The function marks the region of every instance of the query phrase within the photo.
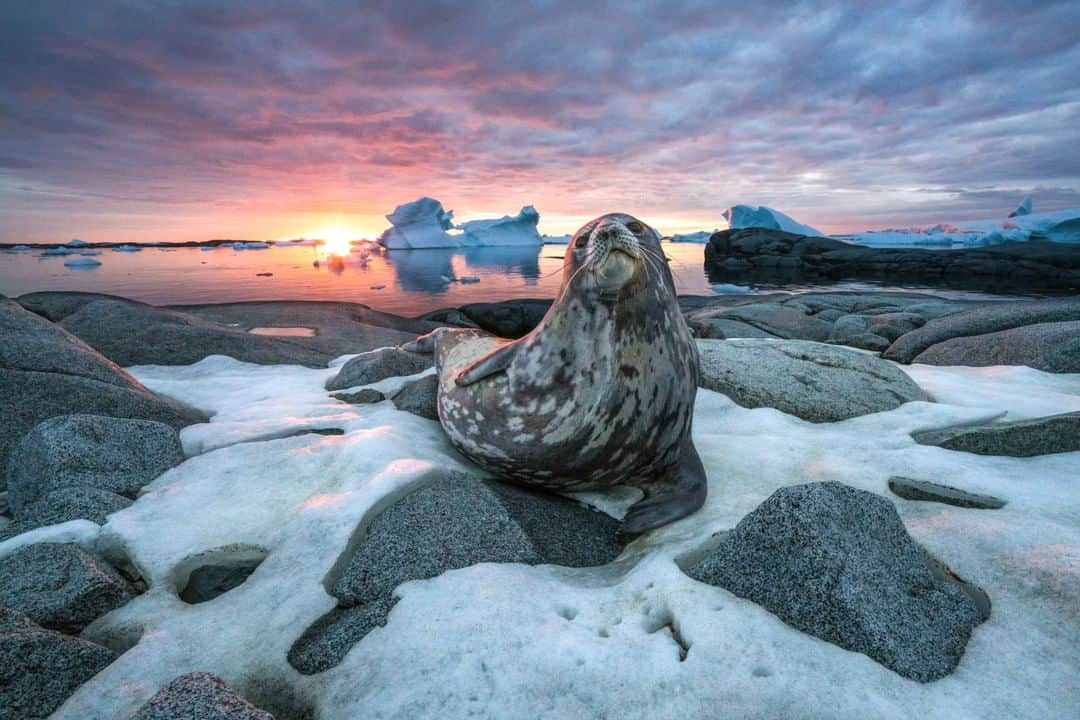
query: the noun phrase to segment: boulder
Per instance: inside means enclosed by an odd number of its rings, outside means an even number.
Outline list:
[[[380,402],[386,399],[383,393],[372,388],[361,388],[360,390],[353,392],[334,393],[332,397],[343,402],[354,404],[368,404]]]
[[[992,365],[1024,365],[1048,372],[1061,373],[1080,373],[1080,321],[1038,323],[990,333],[949,339],[932,345],[915,356],[912,362],[933,365],[987,366]]]
[[[950,674],[960,660],[973,628],[985,619],[985,607],[971,595],[972,589],[937,571],[926,554],[910,537],[892,503],[880,496],[833,482],[822,482],[779,489],[740,522],[715,550],[685,571],[692,579],[718,586],[762,606],[793,627],[851,651],[863,653],[902,676],[924,683]]]
[[[206,421],[204,414],[170,399],[155,395],[100,354],[66,331],[9,300],[0,300],[0,335],[5,339],[0,345],[0,472],[7,468],[9,452],[22,436],[41,421],[58,415],[84,413],[161,421],[175,428]],[[0,477],[0,489],[4,488],[4,480]]]
[[[107,490],[87,486],[85,487],[62,487],[47,493],[22,509],[18,521],[0,529],[0,541],[39,527],[62,523],[77,519],[86,519],[99,524],[104,524],[108,515],[123,509],[130,505],[132,501]]]
[[[693,321],[690,325],[694,332],[696,337],[716,339],[745,338],[778,338],[774,334],[737,320],[728,319],[721,317],[715,317]]]
[[[405,384],[392,398],[395,408],[432,420],[438,420],[437,395],[439,382],[437,376],[432,374]]]
[[[412,491],[374,517],[370,523],[360,522],[365,533],[348,545],[355,550],[339,559],[325,583],[340,605],[307,629],[289,651],[289,662],[303,674],[320,672],[338,664],[351,647],[373,629],[384,624],[394,602],[393,589],[405,581],[434,577],[446,571],[485,562],[549,563],[573,567],[601,566],[615,559],[622,551],[618,520],[562,497],[453,473]]]
[[[0,718],[7,720],[37,720],[47,718],[80,686],[103,669],[116,658],[111,650],[83,639],[69,636],[37,626],[26,615],[0,606]]]
[[[799,308],[777,303],[756,303],[735,307],[726,311],[715,319],[735,320],[751,326],[780,338],[823,341],[829,337],[832,327],[830,323],[817,319]]]
[[[920,328],[902,336],[893,343],[883,355],[887,359],[908,364],[933,345],[955,338],[989,334],[1033,324],[1080,321],[1080,297],[1048,300],[989,303],[930,321]]]
[[[145,485],[170,468],[184,461],[184,455],[176,429],[161,422],[80,414],[54,417],[35,426],[11,453],[8,472],[9,503],[16,518],[20,518],[25,507],[53,490],[64,488],[98,488],[131,498]]]
[[[74,544],[37,543],[22,547],[0,559],[0,605],[20,611],[42,626],[64,632],[77,633],[95,619],[123,605],[134,597],[133,589],[111,566]]]
[[[218,677],[208,672],[193,672],[176,678],[158,692],[132,716],[129,720],[274,720],[273,716],[248,702]]]
[[[902,498],[915,501],[936,502],[961,507],[983,509],[996,509],[1006,506],[1006,501],[993,496],[972,493],[948,486],[928,481],[896,476],[889,479],[888,486],[893,493]]]
[[[871,355],[843,348],[806,341],[746,339],[717,340],[697,339],[701,359],[700,386],[726,395],[742,406],[751,408],[771,407],[812,422],[832,422],[871,413],[892,410],[906,402],[928,400],[928,396],[900,369]]]
[[[240,586],[255,570],[261,564],[263,557],[247,559],[240,559],[222,563],[214,563],[201,566],[192,571],[184,588],[179,592],[180,599],[189,604],[197,604],[211,600]]]
[[[389,377],[413,375],[434,366],[434,355],[409,352],[398,348],[380,348],[380,349],[362,353],[351,359],[342,366],[337,375],[326,383],[326,390],[341,390],[356,386],[374,383]]]
[[[1080,451],[1080,411],[1057,415],[1011,422],[969,426],[915,432],[911,435],[920,444],[940,446],[946,449],[984,455],[999,455],[1015,457],[1026,457],[1049,454]]]
[[[325,367],[334,356],[306,346],[292,338],[259,335],[205,320],[195,316],[124,299],[117,298],[97,300],[84,305],[61,320],[59,325],[122,366],[150,364],[167,365],[184,365],[194,363],[210,355],[225,355],[241,361],[264,364],[297,364],[312,367]]]
[[[521,299],[494,303],[475,303],[463,306],[459,310],[475,326],[501,337],[508,338],[518,338],[528,333],[538,325],[551,307],[552,301],[545,299]]]

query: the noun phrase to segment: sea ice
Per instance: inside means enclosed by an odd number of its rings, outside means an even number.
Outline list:
[[[463,232],[462,243],[469,246],[519,245],[528,246],[539,246],[543,241],[537,230],[539,214],[532,205],[525,205],[516,216],[506,216],[496,219],[484,219],[465,222],[459,225]]]
[[[1006,219],[971,220],[941,223],[926,227],[892,228],[881,230],[869,230],[848,235],[836,236],[867,246],[981,246],[997,244],[1009,241],[1026,241],[1034,237],[1062,243],[1080,243],[1080,208],[1040,213],[1013,213]]]
[[[272,246],[265,242],[236,242],[232,244],[233,250],[257,250],[268,249]]]
[[[810,226],[799,223],[789,216],[777,210],[765,206],[735,205],[723,211],[723,216],[729,223],[730,228],[763,228],[780,230],[801,235],[814,236],[824,236],[820,231]]]
[[[593,570],[487,563],[403,584],[388,622],[352,648],[337,668],[302,677],[285,660],[303,630],[337,604],[322,584],[366,518],[413,486],[448,469],[467,469],[436,423],[395,409],[391,402],[352,406],[331,399],[322,384],[347,357],[325,369],[253,365],[213,356],[191,366],[131,368],[146,386],[212,413],[210,423],[188,427],[181,434],[190,459],[159,477],[129,508],[111,515],[94,546],[110,558],[128,558],[149,583],[147,592],[86,628],[87,640],[138,638],[126,653],[79,689],[55,715],[56,720],[125,718],[174,677],[193,670],[213,671],[254,701],[288,699],[292,716],[315,715],[326,720],[362,717],[628,718],[821,716],[836,718],[987,717],[1046,718],[1080,704],[1075,675],[1080,659],[1074,620],[1080,597],[1080,498],[1075,490],[1080,452],[1027,458],[977,456],[914,443],[911,431],[984,421],[1022,406],[1017,394],[1026,385],[1034,397],[1054,384],[1043,409],[1064,412],[1074,389],[1038,371],[1008,372],[1010,392],[1000,390],[986,368],[947,368],[926,388],[947,403],[969,399],[971,386],[991,386],[968,406],[913,401],[894,410],[835,423],[811,424],[769,408],[746,409],[707,389],[698,391],[693,437],[710,479],[709,496],[701,512],[637,539],[614,564]],[[928,685],[906,680],[869,659],[797,631],[750,601],[688,578],[676,564],[706,547],[781,486],[831,479],[890,498],[916,541],[991,595],[994,612],[974,633],[955,673]],[[220,554],[236,547],[262,547],[267,558],[243,584],[210,602],[188,606],[177,597],[177,574],[202,554]],[[889,493],[888,478],[895,475],[923,478],[1009,501],[1001,510],[982,510],[903,500]],[[294,433],[329,426],[344,431],[340,436]]]
[[[700,231],[692,233],[682,234],[675,234],[670,237],[670,242],[675,243],[707,243],[712,235],[717,231]]]
[[[17,245],[6,248],[6,252],[14,253],[29,252],[34,249],[26,245]]]
[[[66,256],[74,254],[74,251],[65,247],[54,247],[45,249],[41,254],[41,257],[54,256]]]
[[[91,257],[87,257],[79,256],[65,261],[64,264],[66,267],[79,268],[90,268],[102,265],[102,262]]]
[[[127,244],[113,247],[111,251],[115,252],[132,253],[137,252],[141,252],[142,248],[136,245]]]
[[[570,234],[558,235],[548,235],[546,234],[541,236],[543,244],[564,245],[569,243],[571,236]]]

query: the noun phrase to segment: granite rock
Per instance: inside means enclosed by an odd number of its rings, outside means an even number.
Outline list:
[[[981,509],[997,509],[1005,506],[1007,502],[994,496],[972,493],[952,487],[924,480],[913,479],[900,476],[894,476],[889,479],[888,484],[890,490],[899,497],[910,500],[942,503],[959,507]]]
[[[1023,365],[1054,373],[1080,373],[1080,321],[1065,321],[1033,324],[985,334],[952,338],[932,345],[917,355],[911,362],[934,365],[988,366],[993,365]]]
[[[398,348],[380,348],[380,349],[362,353],[346,362],[341,368],[336,376],[327,382],[326,390],[341,390],[356,386],[371,384],[390,377],[413,375],[433,366],[434,360],[432,355],[409,352]]]
[[[1080,451],[1080,411],[1012,422],[967,426],[916,432],[911,435],[920,444],[941,446],[946,449],[984,455],[999,455],[1015,457],[1028,457],[1040,455]]]
[[[405,384],[393,397],[392,400],[396,408],[432,420],[438,420],[437,397],[439,378],[432,374]]]
[[[129,720],[274,720],[273,716],[248,702],[218,677],[207,672],[193,672],[176,678],[158,692],[132,716]]]

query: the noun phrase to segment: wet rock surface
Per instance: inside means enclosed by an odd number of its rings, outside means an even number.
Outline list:
[[[97,618],[131,600],[135,594],[132,587],[110,565],[74,544],[38,543],[20,548],[0,559],[0,606],[17,610],[44,627],[64,632],[77,632]]]
[[[960,507],[980,509],[996,509],[1006,506],[1006,501],[990,495],[972,493],[949,486],[928,481],[898,476],[889,478],[888,485],[889,489],[897,496],[908,500],[932,502],[936,502]]]
[[[429,375],[405,384],[392,398],[395,408],[432,420],[438,420],[437,396],[438,386],[438,377],[434,375]]]
[[[326,383],[327,390],[343,390],[355,386],[371,384],[390,377],[413,375],[433,366],[434,360],[432,355],[409,352],[398,348],[382,348],[363,353],[347,361],[341,368],[336,376]]]
[[[1015,457],[1026,457],[1049,454],[1080,451],[1080,412],[1076,412],[1012,422],[959,427],[913,433],[913,438],[921,444],[934,445],[947,449],[984,455],[999,455]]]
[[[155,421],[77,414],[54,417],[35,426],[11,453],[8,471],[9,503],[16,518],[20,518],[23,508],[52,491],[63,488],[99,488],[133,499],[141,488],[165,471],[183,461],[184,455],[176,430],[171,426]]]
[[[47,718],[81,685],[99,672],[115,659],[115,654],[106,648],[86,640],[39,627],[23,613],[0,606],[0,717],[4,720],[37,720]]]
[[[0,474],[8,468],[8,454],[14,445],[39,422],[58,415],[84,413],[156,420],[177,428],[207,420],[203,413],[166,398],[153,394],[112,362],[63,329],[24,309],[13,301],[0,299],[0,334],[5,340],[0,346]],[[5,483],[0,477],[0,490]]]
[[[844,348],[806,341],[745,339],[715,340],[697,340],[701,358],[700,386],[726,395],[745,408],[771,407],[813,422],[831,422],[895,408],[906,402],[928,399],[927,395],[901,370],[873,356]]]
[[[132,716],[131,720],[230,720],[274,720],[274,716],[254,706],[226,684],[222,679],[207,672],[194,672],[176,678],[158,692]]]
[[[782,488],[744,518],[714,551],[685,571],[694,579],[724,588],[765,608],[791,626],[849,650],[863,653],[904,677],[926,683],[949,675],[958,663],[973,630],[986,616],[966,589],[931,564],[925,552],[909,536],[892,503],[878,495],[829,481]]]
[[[312,624],[289,651],[289,662],[303,674],[316,673],[337,665],[352,646],[375,628],[383,625],[395,601],[392,590],[405,581],[435,577],[444,572],[484,562],[548,563],[573,567],[593,567],[613,561],[622,551],[618,520],[565,498],[526,490],[465,475],[452,474],[411,491],[373,518],[353,544],[355,549],[345,554],[326,580],[327,590],[339,600],[339,607]]]

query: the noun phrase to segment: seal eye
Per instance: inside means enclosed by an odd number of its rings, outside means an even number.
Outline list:
[[[637,234],[641,233],[644,229],[644,225],[637,221],[632,221],[626,224],[626,228],[633,234]]]
[[[575,241],[574,247],[578,249],[585,247],[587,245],[590,233],[586,231],[582,231]]]

